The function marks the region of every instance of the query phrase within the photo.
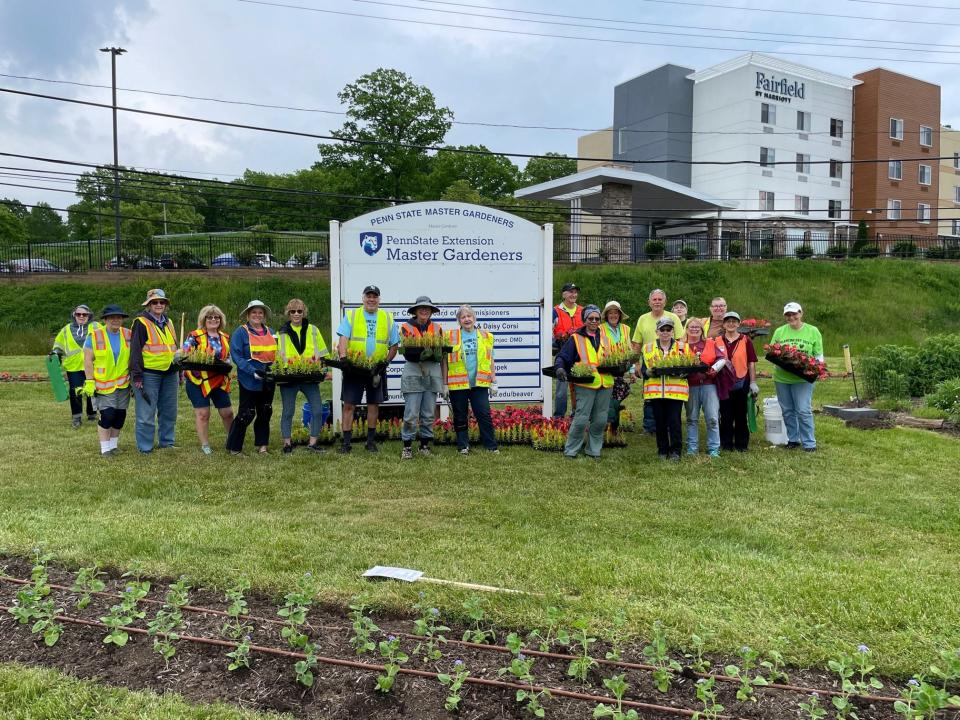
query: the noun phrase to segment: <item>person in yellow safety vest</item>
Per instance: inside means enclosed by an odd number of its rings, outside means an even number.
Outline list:
[[[586,444],[584,452],[588,457],[599,459],[603,444],[614,380],[613,376],[599,372],[597,368],[611,348],[608,336],[600,329],[601,310],[593,304],[583,307],[584,326],[576,330],[564,344],[555,359],[556,377],[560,380],[575,383],[574,391],[576,403],[573,420],[570,426],[564,452],[566,458],[575,459]],[[588,383],[578,383],[572,369],[577,364],[593,368],[593,380]]]
[[[130,374],[136,400],[135,413],[135,436],[138,449],[143,453],[153,452],[155,439],[160,448],[173,448],[175,441],[175,425],[178,408],[179,382],[179,367],[174,363],[177,346],[173,322],[168,315],[170,302],[164,291],[158,288],[149,290],[142,306],[146,308],[135,317],[131,330]]]
[[[655,342],[646,343],[643,348],[643,362],[648,371],[648,376],[644,382],[644,400],[652,405],[655,419],[657,447],[660,458],[679,462],[682,448],[682,438],[681,415],[683,406],[689,395],[688,379],[678,376],[654,376],[649,372],[662,359],[684,355],[689,356],[693,355],[685,341],[674,339],[675,326],[672,318],[664,317],[655,324],[658,338]]]
[[[260,300],[251,300],[241,314],[242,323],[233,333],[230,340],[231,357],[237,368],[237,378],[240,386],[238,411],[227,437],[226,448],[233,455],[241,456],[247,428],[252,424],[254,428],[254,441],[260,454],[267,454],[272,406],[275,390],[275,383],[267,379],[267,374],[277,355],[277,340],[271,328],[266,323],[270,309]]]
[[[186,393],[195,411],[195,422],[202,453],[209,455],[213,454],[209,442],[210,403],[217,409],[223,423],[224,429],[228,435],[234,418],[230,395],[230,375],[209,370],[190,371],[184,372]],[[183,354],[198,352],[223,363],[230,363],[230,349],[229,336],[225,333],[226,316],[217,305],[207,305],[200,310],[197,321],[197,328],[189,333],[181,349]]]
[[[72,313],[72,321],[59,330],[54,342],[52,352],[59,356],[62,368],[66,372],[69,388],[69,401],[72,417],[72,428],[79,428],[82,422],[83,399],[77,391],[84,385],[84,361],[83,348],[89,333],[101,326],[95,321],[91,320],[92,313],[88,305],[82,304],[75,307]],[[89,396],[86,400],[87,421],[94,421],[97,417]]]
[[[84,395],[93,400],[93,405],[99,413],[98,434],[102,458],[118,454],[119,435],[125,422],[131,394],[129,371],[129,360],[131,348],[131,330],[122,327],[123,319],[129,316],[116,305],[108,305],[102,311],[101,318],[106,325],[95,327],[85,339],[83,353],[83,364],[85,380],[82,390]]]
[[[453,413],[453,422],[459,455],[468,455],[470,451],[469,424],[469,409],[472,409],[478,428],[480,442],[488,452],[499,454],[490,411],[490,397],[497,394],[497,385],[494,352],[495,337],[489,331],[477,327],[475,310],[469,305],[464,303],[457,312],[458,327],[447,332],[447,339],[452,349],[447,358],[443,381],[444,395]]]
[[[605,305],[602,313],[603,319],[601,329],[608,339],[613,350],[622,353],[632,353],[631,328],[623,321],[629,318],[617,301],[611,300]],[[617,432],[619,428],[621,410],[623,401],[629,396],[630,386],[636,379],[636,368],[634,364],[629,369],[623,376],[615,377],[612,392],[608,417],[608,422],[612,431]]]
[[[309,323],[307,316],[307,307],[301,299],[293,298],[286,304],[285,311],[287,321],[280,328],[277,339],[279,364],[292,364],[302,359],[316,363],[330,353],[319,327]],[[297,393],[303,393],[309,403],[311,415],[309,439],[307,449],[320,454],[325,451],[317,443],[321,427],[323,402],[318,381],[282,384],[280,388],[282,407],[280,428],[283,441],[283,454],[293,453],[292,434],[292,423],[296,408]],[[314,371],[324,372],[318,363]]]
[[[376,441],[376,428],[379,412],[379,406],[387,397],[387,368],[398,351],[399,341],[399,331],[392,314],[380,308],[380,289],[373,285],[367,285],[362,292],[363,306],[346,311],[337,329],[338,340],[337,353],[339,358],[349,360],[349,356],[357,354],[378,361],[378,366],[371,378],[344,373],[341,394],[343,405],[342,425],[344,438],[339,453],[351,453],[353,420],[355,410],[366,395],[367,409],[367,427],[366,448],[367,452],[378,452]]]

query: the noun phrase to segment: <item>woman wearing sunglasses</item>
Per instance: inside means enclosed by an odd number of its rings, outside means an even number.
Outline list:
[[[76,392],[85,384],[83,348],[90,333],[102,326],[95,321],[91,321],[91,309],[82,303],[74,308],[71,321],[60,330],[55,339],[52,352],[59,356],[62,368],[66,373],[69,386],[69,400],[72,416],[72,425],[75,429],[81,426],[83,411],[83,397]],[[86,398],[86,412],[88,421],[96,421],[97,417],[91,403],[91,397]]]
[[[307,307],[303,301],[295,298],[288,302],[285,309],[286,321],[279,330],[277,342],[278,362],[287,363],[302,358],[317,360],[328,355],[328,349],[320,330],[307,319]],[[280,385],[282,407],[281,420],[281,435],[283,439],[283,454],[293,453],[292,434],[292,421],[295,414],[297,394],[302,393],[311,406],[310,434],[307,449],[321,454],[323,450],[317,443],[322,421],[322,399],[318,382],[305,382],[301,383]]]

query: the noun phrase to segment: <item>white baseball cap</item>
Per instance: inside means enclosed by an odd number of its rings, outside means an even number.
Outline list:
[[[783,309],[783,314],[792,313],[802,313],[802,308],[800,304],[796,302],[788,302]]]

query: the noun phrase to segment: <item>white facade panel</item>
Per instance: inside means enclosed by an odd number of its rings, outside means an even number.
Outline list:
[[[830,177],[830,159],[848,163],[851,157],[853,79],[846,88],[842,83],[828,82],[804,74],[774,69],[754,61],[719,73],[704,73],[704,79],[694,78],[692,161],[692,189],[739,204],[744,213],[732,212],[725,217],[759,218],[761,191],[774,193],[776,214],[796,213],[796,196],[809,197],[809,218],[828,219],[829,201],[841,201],[841,219],[847,220],[850,200],[850,164],[842,164],[842,178]],[[777,165],[760,167],[761,148],[773,148]],[[764,102],[775,108],[775,123],[761,123],[761,106]],[[831,119],[843,121],[843,138],[830,137]],[[809,156],[809,173],[796,171],[797,154]],[[810,130],[798,130],[798,111],[809,113]],[[701,165],[696,163],[706,161],[730,162],[750,159],[757,164]]]

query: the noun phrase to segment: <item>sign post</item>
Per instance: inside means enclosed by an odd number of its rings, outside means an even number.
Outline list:
[[[362,305],[362,289],[371,284],[381,289],[381,308],[391,312],[399,323],[408,319],[407,309],[419,295],[428,295],[441,310],[432,318],[446,330],[456,327],[456,311],[463,303],[473,306],[479,326],[493,333],[498,393],[490,402],[543,402],[544,415],[552,414],[551,380],[541,374],[541,367],[552,362],[552,282],[553,236],[551,224],[542,227],[517,216],[486,207],[455,202],[436,201],[401,205],[374,211],[344,223],[330,222],[331,309],[333,346],[337,345],[336,330],[344,312]],[[403,359],[399,356],[388,369],[388,404],[403,404],[399,380]],[[334,420],[341,420],[343,410],[339,401],[342,375],[336,371],[333,383]]]

